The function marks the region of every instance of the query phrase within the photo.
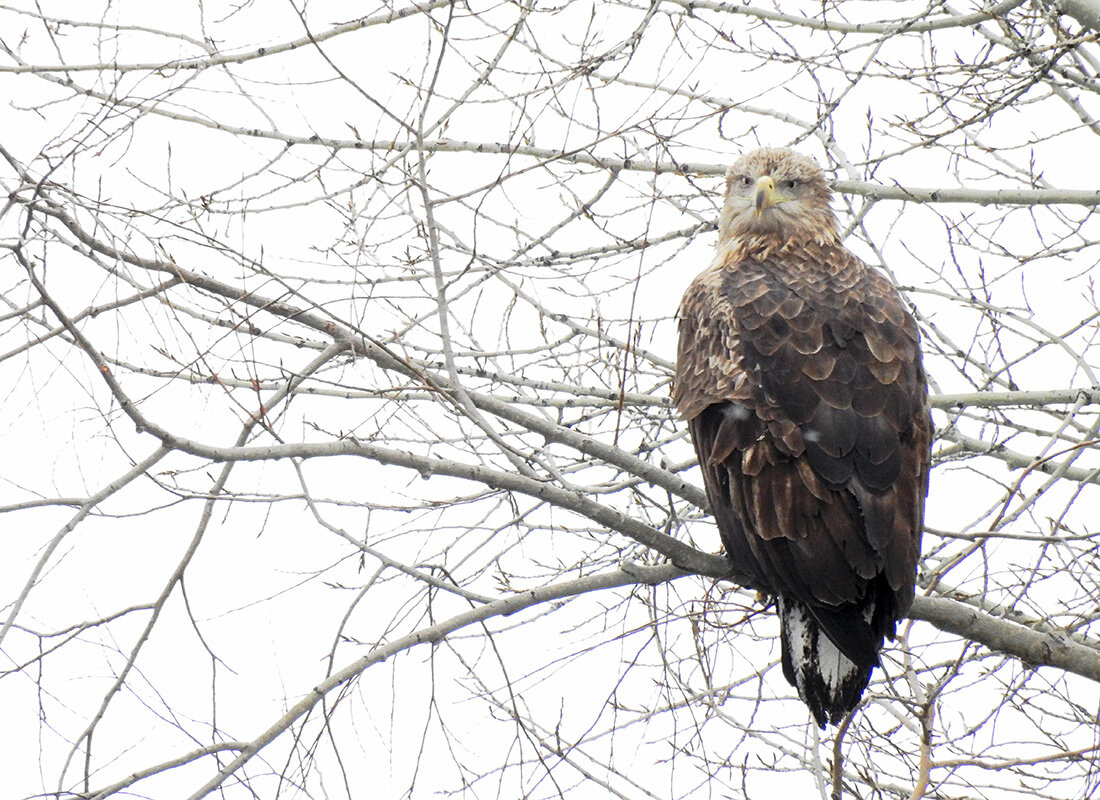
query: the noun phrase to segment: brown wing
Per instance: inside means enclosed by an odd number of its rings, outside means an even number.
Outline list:
[[[845,632],[830,629],[829,609],[862,602],[872,593],[882,596],[874,627],[880,642],[911,604],[921,533],[931,430],[917,328],[892,285],[841,247],[835,246],[716,266],[699,276],[686,293],[681,308],[681,332],[674,400],[689,424],[710,499],[727,553],[761,590],[793,596],[822,612],[821,622],[841,649],[873,658],[878,645],[861,636],[845,645]]]

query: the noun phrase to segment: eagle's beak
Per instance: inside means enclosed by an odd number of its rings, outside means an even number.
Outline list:
[[[755,184],[754,198],[755,200],[755,211],[758,216],[765,210],[789,199],[779,193],[772,177],[767,175],[759,177]]]

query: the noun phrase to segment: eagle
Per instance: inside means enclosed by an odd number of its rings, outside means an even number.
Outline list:
[[[843,246],[830,205],[832,192],[817,162],[787,148],[762,148],[743,155],[727,172],[715,260],[687,288],[679,309],[679,343],[672,400],[688,426],[725,553],[745,585],[775,598],[781,624],[781,669],[821,727],[839,722],[859,704],[886,636],[893,638],[913,599],[928,482],[932,428],[918,326],[893,284]]]

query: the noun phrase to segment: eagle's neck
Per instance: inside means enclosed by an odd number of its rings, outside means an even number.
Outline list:
[[[739,258],[764,258],[779,253],[810,248],[825,248],[839,244],[836,219],[829,206],[809,209],[800,206],[796,209],[784,210],[780,207],[768,209],[762,214],[743,208],[734,209],[728,202],[724,207],[719,223],[719,254],[724,250]]]
[[[721,237],[718,246],[718,262],[728,264],[748,260],[768,260],[774,256],[789,252],[802,251],[809,249],[823,251],[839,246],[839,238],[834,228],[833,229],[803,230],[791,234],[781,235],[769,232],[746,232],[729,238]]]

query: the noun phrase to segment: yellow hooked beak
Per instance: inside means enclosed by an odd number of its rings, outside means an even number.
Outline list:
[[[759,177],[755,183],[754,196],[755,212],[758,216],[765,210],[790,199],[778,192],[774,181],[771,176],[766,175]]]

